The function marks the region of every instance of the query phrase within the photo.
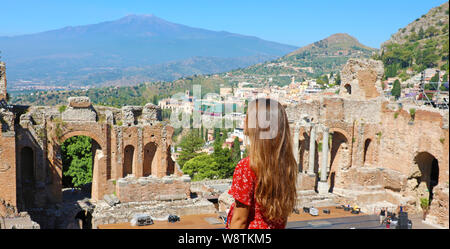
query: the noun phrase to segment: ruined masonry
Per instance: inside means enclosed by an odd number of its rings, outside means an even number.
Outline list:
[[[26,211],[31,217],[45,228],[66,228],[71,226],[70,222],[66,224],[64,219],[72,221],[79,211],[94,213],[95,206],[108,200],[113,196],[117,199],[117,203],[125,204],[131,202],[172,201],[177,200],[182,201],[190,199],[190,177],[183,174],[176,163],[172,160],[171,151],[173,128],[161,120],[161,109],[153,104],[142,106],[125,106],[120,109],[108,107],[93,106],[88,97],[70,97],[65,109],[57,107],[7,105],[5,63],[0,63],[0,119],[1,123],[0,146],[0,217],[18,217]],[[64,202],[66,194],[70,196],[70,192],[62,190],[62,169],[61,146],[64,141],[71,137],[80,135],[92,138],[93,162],[93,180],[91,185],[85,187],[82,191],[88,191],[90,195],[89,200],[75,200],[69,203]],[[205,212],[210,212],[212,202]],[[201,208],[193,208],[201,213]],[[51,221],[55,216],[57,220]],[[78,193],[72,193],[73,197]]]
[[[366,213],[377,213],[383,207],[389,207],[394,212],[400,206],[412,214],[422,214],[421,200],[428,200],[430,209],[426,217],[426,222],[448,228],[449,223],[449,142],[448,121],[449,111],[426,107],[421,107],[409,102],[389,102],[381,88],[381,80],[384,71],[382,62],[368,59],[350,59],[341,71],[342,82],[338,97],[323,97],[303,101],[295,106],[288,106],[287,111],[294,140],[294,154],[297,159],[299,169],[298,184],[298,206],[311,205],[319,206],[331,203],[357,205]],[[416,111],[414,116],[409,113],[412,108]]]
[[[125,106],[120,109],[92,105],[88,97],[70,97],[65,111],[60,112],[57,107],[34,106],[11,106],[7,104],[5,64],[0,62],[0,120],[1,124],[0,143],[0,217],[5,217],[0,224],[13,224],[11,217],[16,217],[24,227],[35,227],[28,215],[43,228],[71,228],[77,225],[73,223],[74,217],[92,216],[92,227],[102,224],[127,222],[137,213],[145,213],[158,217],[165,217],[170,213],[179,215],[205,213],[215,213],[215,208],[207,198],[218,198],[219,211],[225,211],[233,200],[226,190],[232,182],[214,183],[191,183],[189,177],[183,174],[170,155],[173,128],[161,121],[161,110],[150,103],[144,106]],[[358,205],[365,213],[374,213],[384,206],[393,210],[401,205],[410,213],[422,213],[421,201],[428,200],[429,206],[426,222],[448,228],[449,224],[449,111],[417,106],[409,102],[391,102],[385,97],[380,85],[384,70],[381,62],[368,59],[350,59],[341,72],[342,82],[338,96],[314,98],[286,108],[293,136],[294,154],[298,164],[299,172],[297,184],[297,207],[308,206],[328,206],[342,204]],[[86,189],[92,194],[90,199],[77,199],[72,202],[63,202],[63,192],[75,196],[79,193],[69,193],[62,191],[62,179],[60,146],[66,139],[79,135],[90,136],[93,141],[93,183]],[[190,198],[192,192],[200,193],[198,198]],[[414,108],[415,116],[409,113]]]

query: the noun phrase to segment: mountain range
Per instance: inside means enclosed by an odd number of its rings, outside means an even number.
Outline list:
[[[279,57],[295,50],[297,47],[264,40],[254,37],[231,33],[223,31],[213,31],[181,25],[164,20],[153,15],[129,15],[118,20],[83,26],[70,27],[33,34],[8,37],[0,37],[0,47],[3,59],[8,64],[8,75],[9,83],[14,84],[20,81],[42,82],[47,85],[64,85],[83,86],[90,85],[94,86],[115,84],[120,85],[148,81],[161,80],[170,81],[185,75],[216,73],[247,66]]]

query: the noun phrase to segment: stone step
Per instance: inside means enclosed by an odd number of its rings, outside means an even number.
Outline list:
[[[332,194],[318,194],[314,192],[314,195],[308,195],[298,196],[297,202],[296,205],[298,207],[310,206],[319,207],[324,207],[335,206],[339,205],[335,202]]]
[[[300,190],[302,191],[297,191],[297,196],[308,196],[317,195],[317,193],[313,190]]]

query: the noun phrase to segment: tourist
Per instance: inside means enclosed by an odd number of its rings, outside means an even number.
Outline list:
[[[380,224],[382,224],[385,218],[385,214],[386,216],[385,212],[386,212],[384,208],[382,208],[380,212]]]
[[[287,219],[295,206],[296,192],[297,165],[293,153],[291,136],[287,117],[284,107],[275,100],[267,99],[257,99],[249,103],[244,126],[244,134],[248,137],[250,144],[248,148],[249,156],[241,160],[235,168],[232,186],[229,192],[235,200],[230,209],[227,220],[226,228],[251,229],[282,229],[286,227]]]

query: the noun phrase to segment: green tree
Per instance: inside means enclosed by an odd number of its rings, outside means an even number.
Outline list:
[[[430,80],[430,82],[438,82],[439,80],[439,75],[440,74],[436,73],[434,75]]]
[[[336,76],[335,84],[338,85],[342,84],[341,83],[341,77],[339,71]]]
[[[85,184],[92,182],[92,153],[91,149],[92,147],[91,143],[92,139],[86,136],[77,136],[67,139],[61,146],[61,151],[63,167],[63,186],[70,187],[78,187]]]
[[[394,81],[393,87],[391,91],[392,96],[394,96],[397,100],[401,95],[401,87],[400,82],[398,79]]]
[[[185,136],[184,136],[180,142],[179,146],[181,149],[181,151],[177,161],[180,166],[183,167],[186,162],[200,154],[196,152],[201,149],[204,144],[204,142],[202,138],[197,134],[199,133],[192,130]]]
[[[220,177],[219,168],[218,164],[212,156],[203,154],[191,159],[185,163],[182,169],[185,174],[189,174],[194,181],[201,180],[206,178],[211,179],[216,179]]]
[[[233,142],[232,151],[232,160],[234,164],[236,164],[241,160],[241,156],[240,145],[239,138],[237,137],[236,136]]]
[[[233,174],[235,165],[232,159],[231,149],[227,148],[222,148],[222,145],[224,140],[220,139],[216,139],[213,145],[214,149],[214,151],[211,155],[218,164],[219,169],[218,169],[220,177],[221,178],[228,178],[232,176]]]

